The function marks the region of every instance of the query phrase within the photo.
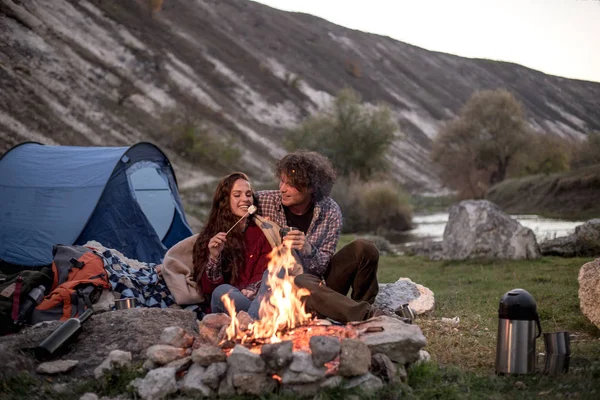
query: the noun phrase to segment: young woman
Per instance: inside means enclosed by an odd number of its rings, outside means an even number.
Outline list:
[[[273,242],[272,232],[277,230],[267,223],[267,227],[248,213],[248,208],[256,203],[255,197],[247,176],[239,171],[227,176],[220,181],[216,189],[208,219],[204,227],[200,232],[193,248],[193,277],[199,291],[206,295],[211,295],[211,312],[227,312],[220,297],[226,294],[232,299],[237,311],[247,311],[258,291],[263,273],[267,268]],[[229,228],[235,226],[228,234]]]

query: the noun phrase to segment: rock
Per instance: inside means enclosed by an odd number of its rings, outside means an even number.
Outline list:
[[[321,384],[318,382],[311,382],[313,383],[293,384],[286,384],[282,385],[281,389],[281,393],[296,396],[302,398],[312,397],[317,395],[321,389]]]
[[[401,382],[400,376],[398,375],[398,371],[395,364],[391,361],[387,355],[379,353],[372,356],[371,363],[371,373],[376,376],[382,379],[385,383],[397,384]]]
[[[222,326],[231,325],[231,319],[229,315],[224,313],[214,313],[205,315],[201,322],[198,323],[209,328],[220,330]]]
[[[345,388],[353,388],[358,387],[362,390],[366,392],[373,392],[383,388],[383,383],[380,378],[377,377],[370,373],[366,373],[366,374],[352,378],[345,382],[343,386]]]
[[[270,373],[279,373],[292,362],[293,342],[288,340],[280,342],[281,343],[267,344],[263,345],[260,355],[267,367],[267,371]]]
[[[181,382],[180,389],[183,393],[195,396],[195,395],[204,396],[209,398],[214,396],[214,390],[203,382],[202,381],[202,377],[206,369],[198,364],[193,364],[189,369],[187,373]]]
[[[235,374],[243,372],[256,373],[264,373],[266,368],[265,362],[261,359],[260,355],[253,353],[245,347],[237,344],[227,358],[228,370]]]
[[[146,354],[147,358],[157,364],[162,365],[166,364],[172,361],[185,357],[187,353],[186,349],[160,344],[151,346],[147,349]]]
[[[221,328],[217,329],[209,327],[200,323],[198,326],[199,332],[198,336],[199,340],[198,344],[208,344],[216,346],[219,342],[219,331]]]
[[[191,355],[186,357],[172,361],[163,366],[166,368],[173,368],[177,371],[175,372],[178,373],[182,371],[187,370],[190,365],[191,363],[192,365],[192,359]]]
[[[254,321],[252,317],[246,312],[245,311],[241,311],[237,313],[236,317],[240,331],[245,332],[248,328],[249,324],[250,324]]]
[[[194,337],[188,334],[180,327],[173,326],[165,328],[161,334],[160,340],[162,344],[166,344],[174,347],[183,348],[188,348],[192,346],[194,341]]]
[[[592,257],[600,255],[600,219],[592,219],[576,227],[573,234],[545,241],[540,244],[541,254],[551,256],[573,257],[577,256],[586,257]]]
[[[366,374],[369,370],[371,362],[371,352],[369,348],[365,343],[358,339],[342,339],[341,343],[340,360],[338,371],[338,374],[345,377],[350,376],[354,376]]]
[[[175,368],[157,368],[148,372],[145,378],[136,378],[131,384],[137,391],[138,394],[145,400],[150,400],[161,399],[177,391],[178,390],[175,378]]]
[[[226,355],[219,347],[213,346],[205,345],[193,351],[192,356],[193,362],[202,366],[208,366],[214,363],[224,362],[228,359]]]
[[[429,289],[419,284],[417,284],[408,278],[399,278],[395,283],[379,284],[379,291],[375,301],[374,305],[388,311],[393,312],[399,307],[404,304],[408,304],[414,310],[415,314],[420,315],[432,311],[434,307],[435,303],[433,292]]]
[[[360,237],[372,242],[378,249],[381,256],[390,255],[396,254],[397,252],[396,248],[384,237],[376,235],[364,235]]]
[[[274,379],[265,375],[264,372],[259,373],[241,372],[236,372],[233,376],[233,384],[236,389],[236,393],[239,395],[251,395],[258,396],[272,393],[276,385]]]
[[[229,369],[226,374],[224,379],[220,383],[218,393],[219,398],[228,398],[233,396],[237,393],[233,384],[233,372]]]
[[[222,378],[225,374],[227,370],[227,362],[218,362],[214,363],[207,367],[201,377],[202,382],[211,388],[215,390],[219,389],[219,384]]]
[[[422,256],[429,257],[430,260],[438,260],[442,259],[443,250],[442,241],[425,240],[427,241],[417,242],[406,247],[405,254],[413,256]]]
[[[371,319],[359,325],[360,329],[371,327],[383,327],[384,331],[364,333],[360,336],[360,340],[367,344],[372,354],[382,353],[387,355],[391,360],[400,364],[412,363],[418,360],[419,354],[419,350],[425,346],[427,342],[420,328],[416,325],[407,324],[395,318],[386,316],[380,316]]]
[[[123,366],[127,366],[131,365],[132,360],[132,356],[130,352],[126,352],[119,350],[112,350],[109,354],[102,362],[94,371],[94,377],[99,380],[105,373],[105,372],[110,370],[116,365]]]
[[[321,366],[337,357],[340,351],[341,347],[340,341],[337,337],[323,336],[312,336],[309,343],[311,351],[314,364],[318,366]]]
[[[293,358],[292,362],[289,366],[283,373],[281,377],[283,385],[294,384],[314,383],[325,378],[326,371],[325,367],[316,366],[313,362],[311,354],[305,351],[297,351],[293,353]]]
[[[321,383],[320,387],[324,389],[336,388],[341,386],[343,382],[343,378],[339,375],[335,375],[328,378]]]
[[[595,325],[600,329],[600,258],[598,258],[593,261],[584,264],[580,269],[578,277],[579,287],[579,293],[580,307],[583,314]]]
[[[539,258],[541,254],[534,233],[528,228],[523,227],[520,223],[506,214],[496,205],[486,200],[466,200],[450,207],[449,214],[449,219],[444,231],[442,246],[444,259],[453,260],[462,260],[472,258],[505,259],[530,259]]]
[[[41,374],[46,374],[50,375],[68,372],[74,368],[80,361],[74,360],[59,360],[57,361],[45,362],[40,364],[35,371]]]
[[[81,400],[99,400],[99,396],[94,393],[89,392],[84,394],[78,399]]]
[[[431,360],[431,357],[429,353],[425,350],[421,349],[418,354],[418,358],[415,364],[421,363],[428,362]]]

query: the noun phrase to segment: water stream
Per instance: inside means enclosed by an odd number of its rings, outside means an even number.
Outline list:
[[[392,243],[405,244],[426,240],[441,241],[443,237],[443,233],[448,219],[449,213],[433,213],[435,214],[419,215],[413,216],[413,222],[416,228],[406,232],[386,236]],[[538,242],[539,243],[545,240],[568,235],[574,232],[576,226],[583,224],[586,221],[569,221],[557,219],[552,219],[540,217],[536,215],[513,215],[510,217],[514,218],[524,226],[530,228],[534,233]]]

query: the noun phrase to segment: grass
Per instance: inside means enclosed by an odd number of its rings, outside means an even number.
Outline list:
[[[380,282],[393,282],[404,276],[431,289],[435,293],[436,309],[428,316],[419,317],[417,321],[428,341],[426,349],[432,356],[432,362],[409,370],[409,383],[412,388],[412,395],[419,399],[442,398],[478,398],[495,399],[547,397],[600,398],[600,331],[580,312],[577,279],[580,267],[593,259],[546,257],[536,260],[508,261],[430,261],[424,257],[388,256],[380,258],[378,278]],[[504,293],[515,288],[522,288],[530,292],[536,300],[543,332],[567,330],[571,333],[571,368],[568,374],[557,377],[550,377],[539,374],[524,376],[507,377],[495,375],[495,358],[499,300]],[[455,325],[441,323],[441,317],[459,317],[460,323]],[[340,247],[354,239],[355,235],[343,235],[340,241]],[[543,352],[543,341],[541,337],[536,341],[537,353]]]

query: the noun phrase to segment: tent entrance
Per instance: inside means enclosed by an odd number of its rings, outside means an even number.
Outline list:
[[[132,172],[128,175],[133,192],[137,201],[146,217],[153,227],[161,241],[165,238],[172,224],[176,209],[175,204],[175,200],[169,187],[167,179],[158,166],[154,166],[150,163],[145,162],[138,168],[131,168]]]

